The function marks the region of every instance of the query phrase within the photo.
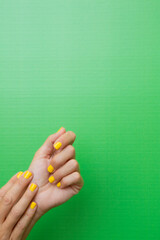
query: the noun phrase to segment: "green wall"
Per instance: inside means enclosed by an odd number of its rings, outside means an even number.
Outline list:
[[[28,239],[93,240],[105,239],[112,240],[155,240],[160,238],[160,74],[160,0],[154,0],[65,0],[33,0],[0,0],[0,162],[0,183],[1,187],[16,171],[27,169],[34,154],[49,134],[53,133],[63,126],[68,130],[73,130],[77,135],[75,146],[85,184],[81,193],[63,205],[50,211],[39,221]]]

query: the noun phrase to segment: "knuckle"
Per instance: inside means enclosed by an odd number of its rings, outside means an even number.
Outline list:
[[[79,172],[75,172],[74,175],[75,182],[76,180],[78,182],[79,181],[81,177]]]
[[[71,145],[68,146],[70,152],[71,152],[72,155],[75,155],[75,148]]]
[[[15,207],[14,207],[11,212],[11,213],[14,218],[19,218],[21,216],[21,212],[18,210],[20,209],[18,209]]]
[[[13,204],[13,200],[12,196],[11,196],[8,194],[7,194],[3,197],[3,201],[4,205],[5,205],[9,206]]]
[[[33,214],[33,211],[26,211],[25,215],[29,218],[31,218]]]
[[[48,136],[47,140],[52,141],[53,138],[53,134],[52,134]]]
[[[64,180],[63,178],[61,182],[62,186],[66,186],[67,185],[67,181],[64,177]]]
[[[25,230],[25,223],[24,225],[23,221],[19,221],[16,226],[18,229],[22,231]]]
[[[26,191],[24,197],[25,195],[25,199],[30,200],[33,196],[35,191],[36,190],[32,191],[30,189],[31,184],[28,189]]]
[[[78,169],[79,165],[77,161],[74,159],[70,160],[70,162],[71,166],[75,169]]]
[[[55,155],[51,162],[55,169],[58,165],[59,159],[58,160],[58,155]]]
[[[56,171],[54,175],[55,180],[57,181],[62,178],[62,174],[63,175],[61,171],[59,170],[60,171]]]
[[[53,143],[55,140],[55,133],[50,135],[49,135],[45,142]]]
[[[47,139],[51,139],[53,135],[51,135],[53,134],[49,135]]]
[[[19,178],[17,183],[19,186],[17,187],[21,187],[19,188],[23,187],[24,183],[25,185],[26,179],[24,178]]]
[[[68,134],[75,139],[76,138],[76,134],[72,131],[68,131]]]

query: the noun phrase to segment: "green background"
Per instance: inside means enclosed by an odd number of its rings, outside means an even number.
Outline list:
[[[0,183],[1,187],[17,171],[27,169],[34,154],[48,136],[63,126],[68,130],[73,130],[77,136],[75,145],[77,156],[85,182],[84,188],[79,194],[63,205],[48,212],[37,224],[31,233],[28,239],[95,240],[99,239],[120,240],[143,240],[160,239],[160,69],[160,31],[160,0],[71,0],[65,1],[61,0],[23,0],[0,0],[0,162]]]

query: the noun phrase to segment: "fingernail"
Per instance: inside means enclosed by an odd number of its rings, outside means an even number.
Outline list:
[[[50,176],[48,180],[49,180],[50,183],[53,183],[55,179],[53,176]]]
[[[23,173],[21,170],[17,175],[18,180]]]
[[[47,168],[48,172],[52,173],[54,171],[54,167],[51,165],[49,165],[48,170]]]
[[[58,142],[54,144],[54,147],[57,151],[62,145],[62,143],[60,142]]]
[[[28,171],[26,171],[25,175],[24,173],[24,178],[29,179],[32,175],[32,173]]]
[[[34,209],[35,208],[37,204],[34,202],[32,202],[30,206],[31,209]]]
[[[62,127],[56,132],[58,132],[64,127]]]
[[[57,184],[57,187],[60,187],[61,185],[61,183],[59,181]]]
[[[30,191],[34,192],[33,191],[37,188],[37,185],[33,183],[32,183],[30,187]]]

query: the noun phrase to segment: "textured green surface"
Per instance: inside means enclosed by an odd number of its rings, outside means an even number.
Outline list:
[[[35,152],[48,135],[56,131],[63,125],[68,130],[74,130],[78,137],[75,144],[77,155],[77,159],[80,163],[85,185],[81,193],[62,206],[51,211],[42,218],[31,233],[29,239],[94,240],[102,239],[115,240],[152,240],[160,239],[160,49],[159,45],[160,41],[160,0],[80,0],[57,1],[51,0],[42,1],[18,0],[11,1],[1,0],[0,5],[0,162],[0,182],[1,186],[16,172],[27,168]]]

